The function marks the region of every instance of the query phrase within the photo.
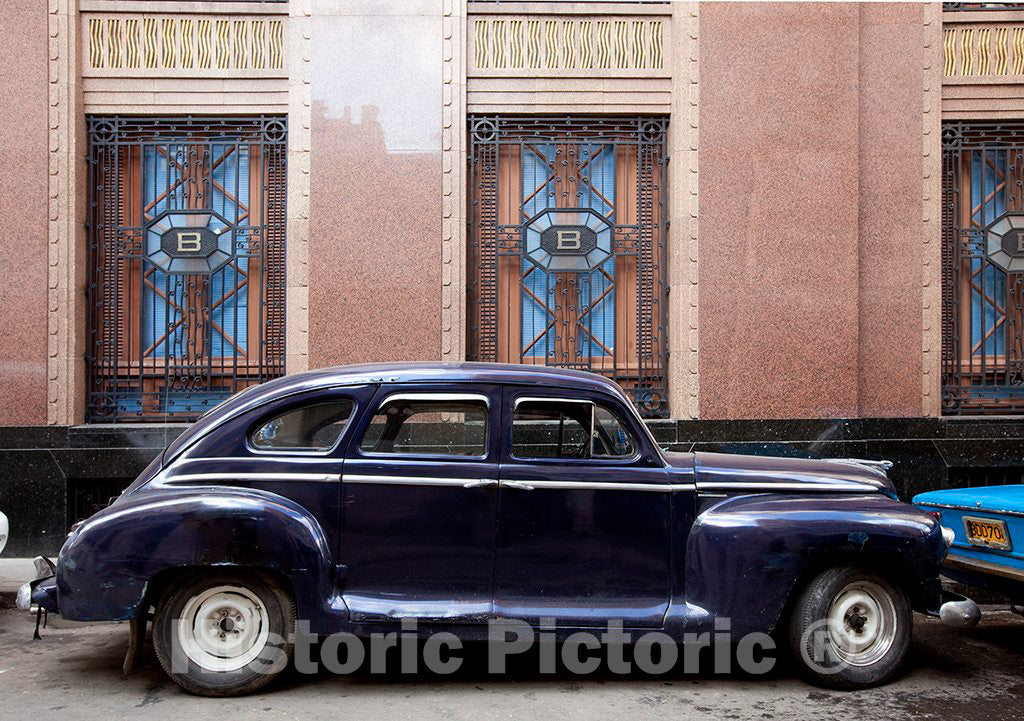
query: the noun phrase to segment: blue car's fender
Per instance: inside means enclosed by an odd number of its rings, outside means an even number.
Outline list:
[[[266,569],[291,584],[300,617],[315,621],[329,614],[334,594],[332,554],[320,524],[298,504],[275,494],[244,488],[194,486],[177,489],[163,489],[126,496],[88,520],[68,538],[58,557],[57,603],[64,618],[81,621],[122,620],[134,618],[147,594],[147,586],[161,575],[179,569],[220,566]]]
[[[774,629],[789,601],[815,573],[840,563],[859,564],[891,579],[907,590],[914,608],[929,610],[938,603],[938,573],[945,551],[938,523],[929,514],[880,494],[818,494],[799,497],[778,494],[734,496],[706,506],[698,515],[688,537],[686,557],[686,597],[689,603],[705,609],[713,617],[730,619],[735,633]]]

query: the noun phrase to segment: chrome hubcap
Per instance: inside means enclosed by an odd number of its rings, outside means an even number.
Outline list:
[[[189,659],[204,669],[217,672],[228,672],[240,669],[256,659],[266,645],[269,633],[265,612],[258,597],[246,587],[225,585],[206,590],[190,599],[183,610],[177,625],[178,638],[182,649]]]
[[[895,640],[898,627],[897,613],[891,597],[880,585],[866,581],[857,581],[846,586],[836,595],[829,608],[826,620],[831,645],[840,659],[852,666],[866,666],[876,663],[886,655],[892,647]]]

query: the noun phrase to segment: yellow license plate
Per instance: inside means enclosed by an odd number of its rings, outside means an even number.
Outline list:
[[[1007,550],[1011,549],[1010,539],[1005,522],[1001,520],[964,516],[963,521],[967,539],[970,544],[986,547]]]

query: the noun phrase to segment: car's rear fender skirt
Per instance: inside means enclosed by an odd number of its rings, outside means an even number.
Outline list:
[[[204,488],[191,487],[186,490],[156,490],[133,495],[97,514],[71,535],[61,551],[58,562],[58,600],[61,614],[72,621],[125,620],[136,616],[143,602],[154,603],[152,582],[177,569],[212,569],[223,566],[263,569],[287,579],[294,592],[299,616],[319,627],[319,621],[332,613],[334,583],[332,553],[321,526],[303,507],[281,496],[253,489],[216,487]]]
[[[939,526],[931,516],[880,494],[817,494],[769,494],[734,496],[710,506],[697,516],[687,542],[685,597],[689,603],[707,610],[715,619],[729,618],[733,634],[774,630],[794,592],[804,586],[814,574],[834,565],[853,564],[874,570],[904,587],[916,607],[926,603],[944,554]]]

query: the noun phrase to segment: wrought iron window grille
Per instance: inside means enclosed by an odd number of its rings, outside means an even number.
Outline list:
[[[86,416],[89,422],[192,420],[239,389],[285,373],[285,261],[287,120],[279,116],[220,118],[192,116],[164,117],[91,116],[87,119],[89,144],[87,393]]]
[[[481,361],[552,365],[601,373],[619,382],[646,417],[667,417],[667,284],[666,261],[667,199],[666,117],[529,117],[474,115],[469,120],[468,358]]]

